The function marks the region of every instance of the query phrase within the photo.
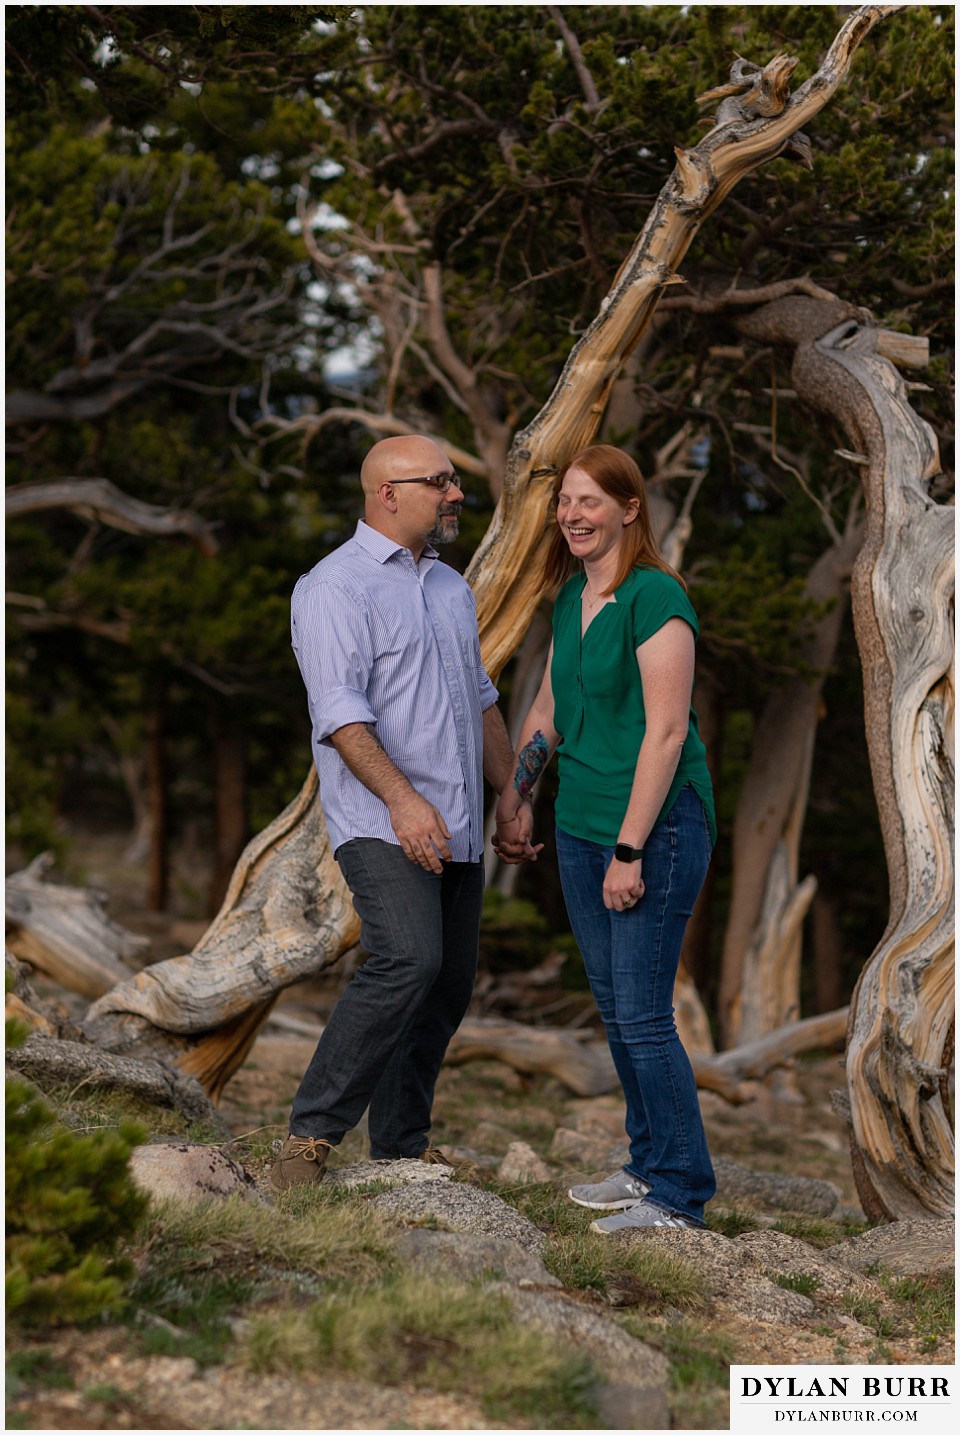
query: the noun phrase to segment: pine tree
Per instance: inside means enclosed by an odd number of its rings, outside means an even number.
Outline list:
[[[6,1308],[11,1321],[31,1326],[73,1324],[122,1307],[129,1265],[117,1252],[118,1244],[132,1232],[148,1206],[148,1198],[134,1186],[127,1166],[132,1149],[147,1138],[145,1129],[134,1122],[121,1122],[118,1128],[80,1135],[64,1126],[32,1083],[9,1075],[6,1081]],[[6,1022],[7,1046],[20,1045],[28,1033],[22,1023]]]

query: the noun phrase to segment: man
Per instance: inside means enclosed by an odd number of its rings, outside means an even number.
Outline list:
[[[462,576],[440,561],[433,545],[454,541],[464,496],[444,450],[424,435],[378,441],[361,466],[364,514],[353,537],[297,582],[292,601],[292,641],[307,691],[322,804],[334,854],[353,896],[368,957],[336,1005],[294,1099],[288,1136],[270,1174],[276,1188],[322,1179],[329,1152],[368,1110],[373,1159],[444,1159],[428,1144],[433,1092],[447,1046],[467,1010],[475,977],[483,885],[483,775],[499,793],[512,776],[512,748],[496,703],[497,693],[481,663],[474,598]]]

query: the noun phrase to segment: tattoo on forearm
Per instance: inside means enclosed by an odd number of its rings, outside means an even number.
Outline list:
[[[542,732],[538,729],[518,755],[514,784],[514,788],[524,800],[528,798],[548,759],[548,743]]]
[[[363,725],[377,746],[382,751],[384,750],[376,731],[376,725],[373,723],[367,723]]]

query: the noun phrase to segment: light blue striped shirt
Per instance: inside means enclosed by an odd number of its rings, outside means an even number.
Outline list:
[[[306,686],[323,811],[334,851],[350,838],[365,837],[397,843],[386,805],[350,772],[330,741],[331,734],[349,723],[375,723],[378,742],[416,790],[439,810],[451,834],[450,849],[454,861],[479,861],[483,851],[482,714],[499,696],[481,662],[474,596],[466,582],[428,546],[415,564],[411,551],[360,521],[353,537],[300,578],[293,592],[291,617],[292,645]]]

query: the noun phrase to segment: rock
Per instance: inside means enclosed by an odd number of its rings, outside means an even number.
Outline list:
[[[357,1162],[341,1167],[328,1167],[324,1180],[328,1183],[344,1189],[351,1189],[373,1183],[385,1184],[393,1187],[427,1182],[448,1181],[453,1173],[452,1168],[411,1158],[407,1159]]]
[[[754,1207],[768,1211],[787,1211],[830,1218],[838,1213],[842,1197],[839,1187],[830,1182],[778,1173],[753,1171],[727,1158],[715,1156],[713,1163],[717,1181],[717,1201],[725,1205]]]
[[[559,1128],[555,1131],[550,1150],[551,1158],[587,1175],[607,1174],[629,1159],[629,1153],[622,1141],[612,1148],[609,1136],[582,1133],[568,1128]]]
[[[527,1143],[520,1141],[512,1141],[508,1147],[505,1155],[498,1168],[498,1176],[501,1180],[515,1184],[530,1184],[549,1180],[552,1173],[546,1163]]]
[[[561,1287],[562,1283],[549,1273],[542,1260],[525,1249],[514,1239],[426,1229],[412,1229],[399,1236],[395,1249],[402,1260],[418,1269],[429,1271],[456,1279],[470,1280],[478,1277],[493,1275],[512,1284],[523,1286]]]
[[[518,1321],[566,1340],[589,1356],[605,1380],[598,1393],[599,1412],[606,1428],[656,1430],[670,1428],[667,1394],[670,1364],[664,1355],[630,1336],[617,1325],[568,1297],[542,1291],[530,1291],[504,1286]]]
[[[827,1254],[844,1267],[868,1273],[877,1266],[899,1276],[921,1276],[952,1272],[955,1268],[955,1221],[947,1218],[903,1221],[875,1228],[858,1237],[851,1238],[829,1248]]]
[[[254,1179],[244,1167],[217,1148],[198,1143],[157,1141],[136,1147],[130,1158],[129,1170],[135,1184],[157,1200],[173,1199],[193,1202],[206,1199],[238,1195],[246,1199],[264,1199]]]
[[[827,1295],[840,1296],[854,1289],[866,1289],[870,1283],[858,1280],[840,1266],[830,1250],[819,1250],[805,1242],[775,1231],[745,1233],[737,1237],[736,1244],[747,1250],[769,1276],[813,1277],[818,1281],[818,1290]]]
[[[815,1304],[810,1298],[795,1291],[783,1288],[767,1278],[758,1276],[746,1279],[715,1303],[715,1313],[719,1316],[733,1316],[754,1321],[779,1325],[798,1325],[812,1318],[815,1313]]]
[[[376,1197],[372,1204],[388,1216],[412,1223],[427,1217],[435,1219],[451,1230],[481,1235],[490,1235],[516,1241],[523,1249],[538,1255],[547,1243],[544,1234],[526,1218],[494,1194],[464,1183],[445,1181],[431,1181],[401,1187]]]
[[[625,1128],[626,1112],[622,1101],[611,1108],[608,1097],[603,1103],[589,1102],[572,1103],[571,1112],[572,1118],[571,1125],[580,1135],[601,1138],[609,1145],[609,1141],[619,1141],[621,1147],[625,1147]]]
[[[473,1147],[445,1143],[443,1150],[450,1160],[456,1164],[461,1163],[466,1166],[493,1170],[498,1166],[499,1160],[496,1156],[480,1153]]]
[[[610,1239],[631,1244],[645,1242],[694,1268],[700,1275],[716,1316],[730,1315],[766,1323],[797,1324],[810,1317],[815,1309],[813,1302],[799,1293],[780,1287],[767,1277],[761,1262],[749,1247],[711,1231],[653,1227],[625,1231]],[[798,1240],[795,1245],[812,1254],[812,1249]]]
[[[485,1120],[478,1123],[473,1132],[473,1141],[479,1149],[487,1151],[505,1151],[507,1147],[515,1138],[515,1134],[507,1128],[495,1122]]]

